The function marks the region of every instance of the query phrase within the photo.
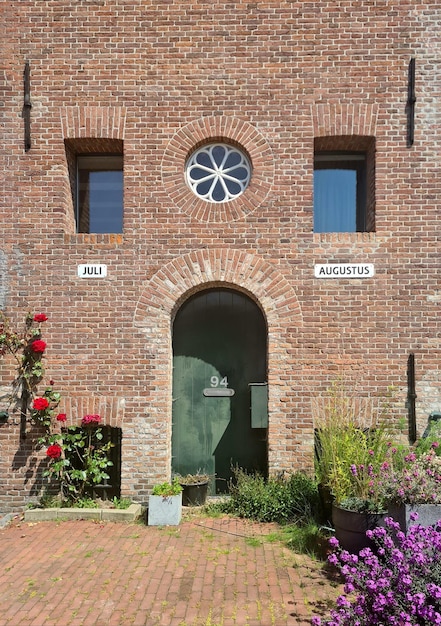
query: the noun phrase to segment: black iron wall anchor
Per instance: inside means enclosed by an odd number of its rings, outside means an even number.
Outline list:
[[[26,61],[24,71],[24,96],[23,111],[22,113],[24,121],[24,147],[26,152],[30,150],[31,146],[31,111],[32,105],[30,95],[30,66],[29,61]]]
[[[407,115],[407,147],[411,147],[414,142],[415,109],[416,98],[415,93],[415,59],[413,56],[410,60],[408,68],[408,95],[406,107]]]
[[[407,399],[409,438],[410,443],[414,443],[417,439],[416,416],[416,401],[417,395],[416,395],[415,372],[415,360],[414,353],[410,353],[408,358],[407,367],[407,378],[408,388]]]

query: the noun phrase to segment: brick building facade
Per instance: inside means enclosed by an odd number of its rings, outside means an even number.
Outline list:
[[[415,353],[417,431],[422,433],[429,414],[441,410],[440,308],[441,76],[439,72],[441,8],[435,0],[354,0],[223,2],[202,3],[191,0],[23,0],[1,1],[0,148],[1,193],[0,306],[18,324],[28,310],[47,313],[45,371],[55,382],[70,424],[77,424],[85,412],[99,412],[106,424],[121,431],[121,493],[144,502],[153,484],[170,476],[182,443],[186,462],[204,463],[199,446],[219,455],[209,468],[221,476],[227,464],[256,465],[269,472],[311,467],[313,455],[312,404],[342,373],[357,394],[376,399],[395,386],[394,415],[408,416],[408,354]],[[33,430],[21,441],[17,414],[0,426],[0,508],[8,511],[39,495],[44,456],[35,450]],[[90,206],[80,222],[81,171],[101,170],[93,159],[114,159],[123,178],[122,228],[95,227],[89,219]],[[227,201],[204,197],[201,187],[191,188],[187,160],[201,147],[205,159],[212,144],[244,156],[249,181]],[[318,170],[333,171],[332,160],[357,177],[357,195],[363,187],[364,202],[354,201],[356,226],[318,226]],[[267,422],[249,429],[251,398],[243,393],[255,382],[268,390]],[[4,392],[13,376],[12,364],[5,359],[0,365]],[[238,381],[250,363],[258,360],[263,370]],[[250,331],[260,335],[258,355],[252,338],[239,343]],[[183,435],[177,435],[181,411],[187,414]],[[209,346],[199,350],[201,326]],[[253,438],[252,453],[241,456]],[[79,276],[85,264],[93,274]],[[195,373],[203,360],[206,374]],[[230,329],[243,329],[231,340]],[[28,63],[29,83],[23,78]]]

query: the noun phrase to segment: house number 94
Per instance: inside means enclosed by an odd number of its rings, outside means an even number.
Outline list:
[[[210,383],[212,388],[219,387],[228,387],[228,381],[227,376],[220,378],[217,376],[212,376],[210,380]]]

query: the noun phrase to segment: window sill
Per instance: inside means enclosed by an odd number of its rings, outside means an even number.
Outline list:
[[[338,243],[371,242],[376,241],[376,232],[337,232],[335,233],[327,232],[325,233],[313,233],[313,241],[316,243]]]
[[[123,244],[123,234],[103,233],[77,233],[73,234],[65,234],[64,239],[65,243],[72,244],[95,244],[118,245]]]

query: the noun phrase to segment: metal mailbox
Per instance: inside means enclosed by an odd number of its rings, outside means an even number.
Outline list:
[[[249,383],[250,390],[251,410],[251,428],[268,428],[268,385],[265,381],[264,383]]]

